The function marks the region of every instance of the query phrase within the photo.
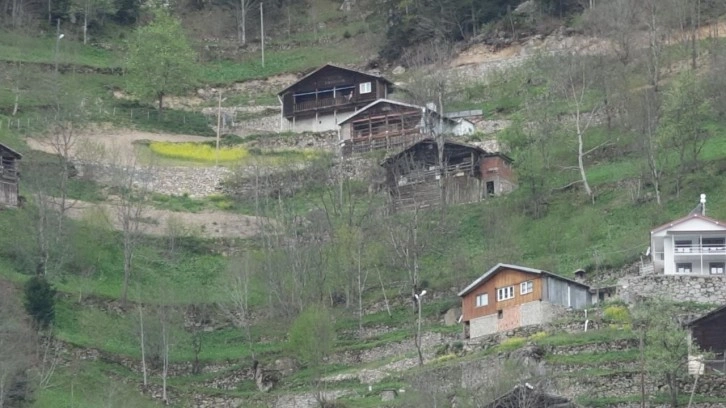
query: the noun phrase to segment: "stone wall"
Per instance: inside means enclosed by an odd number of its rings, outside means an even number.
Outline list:
[[[484,316],[473,319],[470,322],[470,337],[475,338],[492,334],[497,332],[498,321],[497,315],[493,314]]]
[[[618,281],[618,296],[627,302],[631,302],[643,297],[651,298],[662,297],[676,301],[691,301],[701,303],[707,303],[722,304],[726,303],[726,276],[709,275],[705,276],[661,275],[648,275],[644,276],[626,276]]]

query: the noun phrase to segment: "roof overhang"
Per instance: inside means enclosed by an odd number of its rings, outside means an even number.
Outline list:
[[[381,76],[368,73],[361,71],[343,67],[329,63],[322,66],[316,69],[305,75],[292,84],[280,91],[277,95],[279,96],[285,93],[296,85],[305,80],[316,74],[322,70],[329,67],[347,71],[353,73],[364,75],[369,77],[378,79],[383,81],[389,85],[393,85],[393,83],[387,79]]]

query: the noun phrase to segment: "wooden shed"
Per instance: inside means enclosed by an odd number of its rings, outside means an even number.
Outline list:
[[[452,134],[457,125],[456,121],[446,118],[440,118],[438,114],[426,107],[385,99],[379,99],[362,108],[340,123],[340,138],[343,154],[367,152],[373,150],[388,150],[399,149],[429,137],[434,133]]]
[[[278,93],[278,98],[281,104],[281,130],[297,132],[308,131],[326,131],[338,129],[338,124],[359,109],[380,98],[386,98],[393,85],[390,81],[380,76],[334,65],[327,64],[311,72]]]
[[[18,163],[21,159],[22,155],[4,144],[0,144],[0,206],[9,207],[18,207],[18,192],[19,172]]]
[[[496,188],[514,176],[509,172],[505,171],[500,163],[511,163],[511,159],[498,153],[490,153],[479,147],[463,143],[448,141],[444,141],[441,166],[440,163],[438,143],[429,137],[412,145],[399,153],[384,160],[381,165],[386,169],[386,187],[390,195],[393,211],[441,205],[442,196],[446,204],[458,204],[476,202],[490,195],[509,191],[509,189]],[[492,157],[499,166],[495,168],[491,167]],[[490,189],[495,192],[487,194]]]
[[[697,345],[701,351],[712,353],[713,358],[705,362],[706,369],[724,374],[726,374],[726,304],[688,323],[689,332],[691,341]]]

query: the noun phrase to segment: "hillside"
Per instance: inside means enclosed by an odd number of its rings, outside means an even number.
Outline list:
[[[82,6],[53,11],[61,26],[49,25],[43,11],[29,3],[22,19],[2,11],[0,31],[0,142],[20,152],[20,207],[0,210],[0,407],[375,407],[484,406],[527,381],[586,407],[639,407],[644,388],[649,406],[669,406],[673,401],[705,408],[725,406],[725,377],[704,377],[695,386],[682,369],[672,384],[652,361],[686,360],[681,348],[669,356],[657,346],[658,321],[642,318],[640,262],[646,258],[652,228],[688,214],[706,193],[709,218],[726,219],[722,176],[726,154],[724,11],[714,2],[699,3],[698,15],[689,7],[649,8],[631,0],[584,6],[574,1],[483,2],[477,7],[454,0],[447,15],[423,3],[336,2],[313,0],[268,4],[263,67],[257,2],[242,2],[250,16],[243,45],[237,4],[195,2],[171,4],[167,11],[179,22],[195,58],[180,86],[163,90],[163,109],[135,85],[131,56],[137,31],[153,21],[153,9],[99,8],[84,38]],[[280,132],[282,118],[277,93],[326,62],[385,76],[395,85],[390,98],[416,104],[436,103],[443,112],[481,110],[474,133],[451,138],[456,142],[498,147],[513,160],[518,186],[514,192],[466,204],[392,212],[380,164],[387,151],[341,156],[338,132],[306,133]],[[497,263],[524,265],[571,278],[582,268],[593,288],[615,290],[620,295],[585,310],[567,310],[552,322],[465,340],[458,291]],[[688,285],[673,307],[673,314],[698,315],[722,303],[720,275],[703,284]],[[54,311],[27,316],[29,286],[51,283]],[[669,294],[675,285],[646,283],[649,293]],[[616,5],[631,5],[628,25]]]

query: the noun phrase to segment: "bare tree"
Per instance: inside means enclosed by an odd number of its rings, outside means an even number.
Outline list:
[[[252,273],[250,266],[249,255],[246,254],[241,257],[233,260],[228,268],[228,278],[225,287],[227,294],[225,301],[219,303],[220,310],[233,322],[234,326],[242,330],[248,342],[252,359],[256,359],[254,351],[254,342],[252,341],[251,328],[250,291],[250,280]]]
[[[248,14],[250,12],[257,2],[257,0],[239,0],[236,10],[237,14],[237,31],[238,41],[240,45],[247,45],[247,38],[246,34]]]
[[[118,201],[115,206],[116,218],[121,228],[123,245],[124,269],[124,275],[121,299],[124,306],[127,301],[129,284],[134,268],[134,257],[144,229],[143,215],[149,192],[148,180],[152,178],[151,166],[141,166],[138,162],[136,156],[132,153],[128,155],[118,153],[114,155],[118,160],[113,165],[112,183],[118,188]]]

